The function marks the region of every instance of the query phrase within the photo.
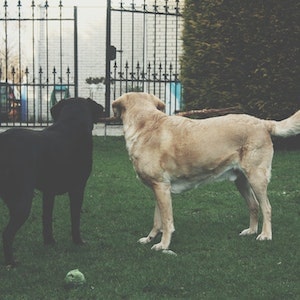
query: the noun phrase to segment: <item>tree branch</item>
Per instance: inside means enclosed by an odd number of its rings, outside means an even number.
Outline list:
[[[175,114],[178,116],[185,116],[183,117],[196,116],[209,117],[213,115],[224,115],[230,113],[239,113],[241,112],[241,108],[239,106],[235,106],[235,107],[222,108],[218,109],[210,109],[194,110],[179,112]]]

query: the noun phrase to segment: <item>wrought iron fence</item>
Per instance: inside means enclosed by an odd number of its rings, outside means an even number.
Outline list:
[[[0,127],[17,126],[46,126],[51,123],[50,108],[57,101],[69,95],[78,96],[78,64],[77,9],[63,6],[63,1],[36,1],[0,1]],[[167,103],[167,112],[172,113],[181,107],[181,86],[179,77],[180,69],[179,58],[181,53],[182,9],[184,0],[107,0],[107,49],[105,85],[106,84],[105,98],[106,114],[110,114],[111,101],[123,93],[130,91],[143,91],[155,94]]]
[[[180,72],[180,65],[179,60],[182,48],[180,36],[182,28],[182,15],[183,1],[177,0],[145,0],[138,4],[133,1],[128,2],[124,1],[108,1],[107,32],[107,59],[106,75],[108,79],[106,83],[106,107],[109,108],[111,100],[116,98],[124,92],[135,91],[143,91],[155,94],[167,104],[167,113],[171,114],[180,109],[182,104],[182,94],[179,76]]]
[[[76,96],[78,92],[77,51],[77,7],[70,9],[63,8],[62,1],[57,1],[56,6],[51,6],[47,0],[41,5],[32,0],[30,7],[22,6],[22,1],[17,1],[17,6],[12,6],[11,1],[4,1],[0,11],[0,88],[0,119],[1,127],[20,126],[46,126],[51,122],[50,109],[56,102],[70,95]]]

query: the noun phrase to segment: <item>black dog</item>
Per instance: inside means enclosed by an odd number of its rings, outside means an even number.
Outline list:
[[[55,243],[52,231],[52,214],[55,196],[68,192],[70,200],[70,205],[73,242],[77,244],[83,243],[80,234],[80,215],[86,183],[92,168],[92,133],[93,125],[103,116],[103,107],[90,99],[79,98],[62,100],[52,107],[51,112],[54,121],[53,125],[41,131],[35,131],[27,129],[12,129],[0,134],[0,196],[8,206],[10,217],[9,222],[3,233],[3,244],[5,263],[9,266],[15,266],[13,255],[12,246],[15,235],[27,219],[30,213],[35,187],[43,192],[43,236],[45,245]]]

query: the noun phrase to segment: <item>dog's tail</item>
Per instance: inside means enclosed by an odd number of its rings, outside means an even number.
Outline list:
[[[300,133],[300,110],[297,111],[297,112],[290,117],[281,121],[265,121],[267,124],[270,134],[274,136],[285,137],[296,135]]]

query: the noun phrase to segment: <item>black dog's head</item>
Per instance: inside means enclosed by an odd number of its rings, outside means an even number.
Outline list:
[[[59,118],[60,116],[62,111],[66,106],[70,105],[74,106],[76,103],[79,109],[87,108],[90,113],[92,120],[93,123],[97,123],[100,119],[104,117],[104,107],[93,100],[89,98],[85,99],[86,98],[67,98],[69,99],[64,99],[60,101],[51,108],[51,114],[54,121],[55,123]]]

